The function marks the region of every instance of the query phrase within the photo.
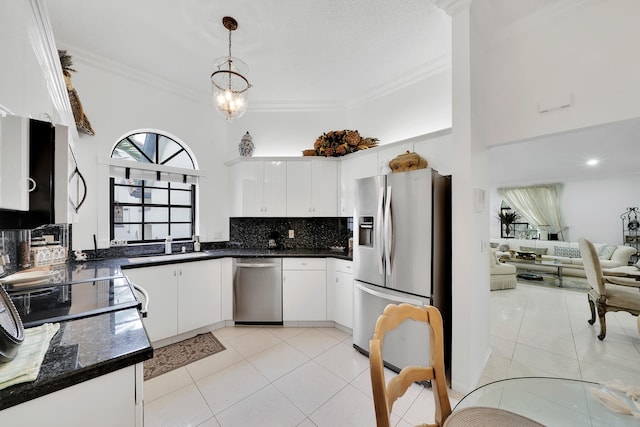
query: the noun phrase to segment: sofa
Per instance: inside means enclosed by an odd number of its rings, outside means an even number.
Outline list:
[[[491,239],[490,244],[492,248],[496,249],[495,253],[498,260],[502,262],[507,262],[519,252],[535,253],[542,260],[561,262],[563,268],[562,275],[578,277],[586,277],[584,270],[578,242],[553,241],[520,239]],[[625,266],[629,264],[630,257],[636,253],[636,249],[630,246],[622,245],[611,245],[603,243],[594,243],[603,269]],[[553,272],[556,268],[532,264],[526,268],[533,271]]]

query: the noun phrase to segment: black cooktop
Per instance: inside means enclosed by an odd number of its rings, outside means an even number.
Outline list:
[[[89,281],[82,281],[41,285],[24,287],[9,285],[6,289],[15,305],[21,318],[25,328],[36,326],[49,322],[56,322],[86,317],[95,315],[139,306],[139,302],[133,290],[126,277],[118,276],[96,278]]]

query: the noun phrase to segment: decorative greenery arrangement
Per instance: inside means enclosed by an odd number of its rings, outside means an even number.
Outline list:
[[[304,156],[315,156],[336,157],[377,146],[379,139],[370,137],[362,138],[357,130],[341,130],[339,131],[332,131],[325,133],[316,140],[314,144],[314,149],[302,151]]]
[[[497,217],[501,223],[505,225],[505,234],[508,236],[511,230],[511,225],[517,221],[520,217],[519,212],[507,210],[503,210],[498,213]]]

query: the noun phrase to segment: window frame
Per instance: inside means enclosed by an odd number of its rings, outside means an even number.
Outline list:
[[[187,184],[187,176],[197,175],[195,160],[187,147],[171,136],[155,130],[143,130],[129,133],[123,136],[114,146],[111,153],[111,159],[120,161],[120,163],[131,163],[131,167],[125,167],[125,179],[131,182],[130,175],[131,170],[142,169],[149,171],[151,165],[158,165],[155,181],[161,181],[163,185],[147,185],[151,178],[141,178],[129,183],[115,182],[124,177],[112,173],[109,179],[109,229],[110,241],[116,240],[116,230],[119,225],[125,226],[132,224],[141,226],[139,239],[134,240],[128,239],[126,243],[140,244],[162,242],[167,237],[155,238],[146,235],[151,225],[165,225],[169,236],[175,241],[191,241],[196,234],[197,206],[197,183],[190,183],[188,188],[171,188],[177,181],[170,179],[162,180],[162,175],[167,176],[163,169],[181,169],[185,171],[182,181],[182,185]],[[141,215],[139,221],[117,221],[116,210],[123,207],[139,208]],[[127,188],[131,189],[140,188],[139,196],[134,196],[137,202],[116,202],[116,188]],[[140,153],[140,159],[136,160],[132,154],[129,158],[113,157],[122,143],[127,143]],[[166,203],[151,203],[145,196],[148,190],[155,189],[167,190],[167,196]],[[177,145],[176,151],[160,162],[160,143],[161,137]],[[146,220],[145,213],[151,208],[167,208],[167,214],[166,221]],[[178,167],[170,165],[170,161],[182,153],[186,155],[191,164],[191,168]],[[188,221],[176,221],[171,218],[173,209],[190,209],[190,217]],[[189,224],[189,236],[177,238],[172,236],[172,227]],[[190,204],[178,203],[172,203],[172,198],[179,192],[189,192]],[[145,145],[149,139],[153,144],[150,154],[144,146],[140,147],[140,141],[136,142],[133,137],[141,134],[145,135]],[[137,169],[137,165],[144,166]]]

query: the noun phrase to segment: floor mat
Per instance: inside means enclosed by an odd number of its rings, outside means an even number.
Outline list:
[[[212,333],[205,333],[158,349],[154,349],[154,357],[144,362],[144,379],[145,381],[196,361],[224,350],[225,348]]]

